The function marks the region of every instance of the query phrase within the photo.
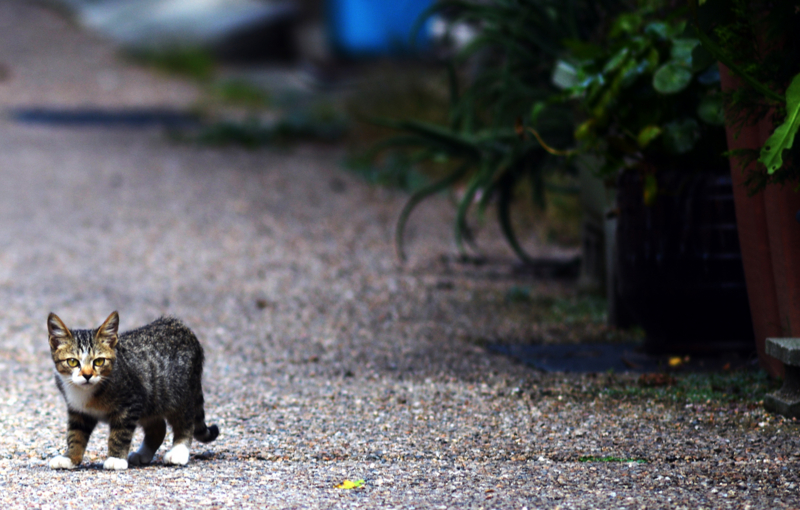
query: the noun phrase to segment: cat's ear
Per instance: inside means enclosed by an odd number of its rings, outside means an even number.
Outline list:
[[[51,312],[48,317],[47,322],[49,338],[49,342],[52,350],[55,351],[62,344],[72,338],[71,332],[69,330],[60,318],[55,314]]]
[[[95,337],[98,341],[106,344],[111,349],[115,348],[118,338],[119,317],[117,311],[113,311],[101,326],[97,330]]]

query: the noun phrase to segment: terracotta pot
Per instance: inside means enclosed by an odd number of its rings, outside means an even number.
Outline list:
[[[744,184],[745,174],[753,168],[744,168],[739,158],[731,157],[730,162],[739,237],[758,356],[760,365],[772,376],[782,376],[784,371],[782,363],[764,353],[766,338],[800,336],[800,225],[796,218],[800,205],[800,195],[789,186],[769,185],[765,191],[749,196]],[[735,128],[726,127],[729,150],[746,149],[760,149],[774,129],[770,119],[763,119],[757,124],[743,127],[737,134]],[[723,91],[729,91],[738,87],[740,82],[726,67],[719,64]]]

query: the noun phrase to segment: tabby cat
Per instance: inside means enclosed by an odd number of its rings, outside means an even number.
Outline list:
[[[203,349],[193,332],[177,319],[163,317],[146,326],[118,335],[119,316],[115,310],[98,329],[90,330],[69,330],[57,315],[50,313],[47,323],[56,383],[66,402],[68,410],[67,455],[54,457],[49,463],[52,469],[73,469],[81,463],[89,437],[98,421],[109,423],[108,456],[102,467],[117,470],[132,466],[149,464],[166,436],[166,421],[170,424],[174,437],[173,447],[162,457],[166,464],[187,465],[192,437],[206,444],[217,438],[219,430],[216,425],[206,426],[201,381],[203,366]],[[128,454],[136,425],[142,426],[145,433],[144,441],[138,451]]]

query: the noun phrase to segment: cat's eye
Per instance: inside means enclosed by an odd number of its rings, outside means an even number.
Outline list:
[[[103,358],[98,358],[93,361],[94,368],[95,367],[102,367],[105,363],[105,359]]]
[[[71,359],[67,359],[66,362],[69,367],[74,368],[78,366],[79,365],[79,361],[78,360],[74,358],[69,358]]]

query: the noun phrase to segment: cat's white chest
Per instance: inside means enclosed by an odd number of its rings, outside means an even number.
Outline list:
[[[81,388],[65,382],[63,382],[63,392],[68,405],[71,409],[91,416],[101,421],[106,421],[106,414],[95,408],[93,408],[88,405],[96,389],[95,387],[91,387]]]

